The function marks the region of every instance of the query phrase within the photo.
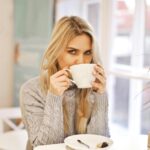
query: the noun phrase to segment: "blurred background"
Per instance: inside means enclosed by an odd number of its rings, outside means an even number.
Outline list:
[[[91,23],[94,29],[100,48],[99,54],[106,69],[107,75],[107,87],[109,98],[109,110],[111,134],[147,134],[150,130],[150,50],[150,0],[0,0],[0,133],[17,128],[21,126],[21,118],[19,106],[19,90],[22,84],[29,79],[39,74],[40,61],[43,53],[48,44],[53,26],[56,21],[63,16],[68,15],[76,15],[82,17]],[[13,123],[11,127],[8,126]]]

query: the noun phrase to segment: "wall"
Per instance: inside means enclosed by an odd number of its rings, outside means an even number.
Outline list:
[[[19,106],[19,95],[20,87],[21,87],[23,83],[32,78],[35,76],[39,75],[41,59],[45,49],[46,49],[49,42],[51,32],[53,24],[53,20],[54,16],[53,11],[54,0],[43,0],[45,1],[37,0],[14,0],[15,3],[14,8],[14,20],[15,38],[17,43],[19,43],[19,49],[18,47],[19,54],[18,61],[15,63],[14,68],[14,83],[15,81],[13,88],[14,92],[13,101],[13,106]]]
[[[4,107],[9,106],[12,104],[12,99],[13,93],[12,95],[13,77],[13,43],[14,45],[13,36],[13,0],[0,0],[0,107]]]

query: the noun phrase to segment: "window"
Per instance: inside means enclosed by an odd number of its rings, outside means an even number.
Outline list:
[[[150,1],[148,0],[146,1],[145,16],[145,42],[144,57],[144,67],[148,67],[149,69],[150,65]]]
[[[95,1],[91,0],[86,0],[84,4],[84,12],[85,16],[84,16],[89,22],[92,26],[94,30],[96,37],[99,38],[100,32],[99,28],[100,24],[100,1],[98,0],[93,0]]]
[[[141,125],[141,132],[143,133],[147,133],[150,129],[150,121],[149,117],[150,111],[150,81],[143,81],[143,89],[144,89],[142,93],[142,109],[141,120],[142,124]],[[150,70],[149,71],[150,65],[150,1],[148,0],[146,0],[145,15],[145,37],[144,42],[145,46],[144,51],[144,62],[143,66],[147,69],[148,74]]]
[[[114,41],[114,45],[113,52],[114,58],[116,63],[130,65],[131,61],[131,53],[132,49],[131,45],[132,39],[133,25],[134,21],[135,5],[134,1],[133,0],[130,4],[128,1],[124,0],[117,0],[115,5],[116,9],[114,18],[115,20],[115,27],[116,33]]]
[[[150,30],[150,5],[147,0],[146,7],[144,1],[142,0],[137,1],[133,0],[129,2],[128,0],[115,0],[114,14],[113,18],[115,22],[113,38],[114,36],[111,59],[112,57],[113,61],[110,67],[112,72],[111,72],[113,83],[111,86],[112,91],[110,96],[113,104],[112,109],[112,123],[116,124],[120,127],[124,129],[126,133],[139,133],[146,134],[150,129],[149,127],[150,121],[148,117],[150,112],[150,103],[149,105],[150,97],[149,91],[150,83],[149,84],[150,77],[148,72],[148,68],[150,65],[149,57],[150,55],[150,38],[149,40]]]

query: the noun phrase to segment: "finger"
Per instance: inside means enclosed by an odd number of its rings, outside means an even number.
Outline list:
[[[98,88],[94,87],[92,87],[93,91],[97,92]]]
[[[62,91],[62,93],[65,93],[63,92],[69,88],[69,86],[61,86],[59,89],[59,91]]]
[[[69,87],[70,85],[70,83],[65,81],[61,81],[63,82],[57,82],[56,85],[58,88],[63,87]]]
[[[60,82],[65,81],[69,83],[70,82],[69,78],[65,75],[63,75],[59,77],[58,76],[57,81]]]
[[[52,88],[50,89],[52,89],[58,93],[61,94],[67,89],[69,88],[69,84],[66,82],[55,82],[55,85],[50,87]]]
[[[69,87],[62,87],[62,90],[63,92],[67,90]]]
[[[52,76],[56,78],[63,75],[69,76],[68,75],[67,71],[63,70],[61,70],[57,72]]]
[[[106,83],[106,78],[103,78],[105,77],[97,73],[94,75],[97,80],[95,80],[95,81],[99,80],[97,81],[103,84]]]
[[[105,88],[106,84],[102,84],[94,81],[93,83],[92,81],[92,86],[96,88]]]
[[[92,85],[93,89],[95,89],[95,90],[100,92],[104,92],[106,87],[104,87],[106,86],[99,83],[93,82]]]
[[[99,74],[104,74],[104,69],[101,67],[97,65],[95,67],[96,72],[101,73]]]
[[[103,68],[102,64],[97,63],[96,66],[101,67],[99,68]]]
[[[61,87],[61,89],[60,87],[58,91],[61,96],[67,88],[68,89],[67,87],[66,87]]]
[[[62,69],[65,71],[67,76],[69,77],[70,75],[69,66],[67,66]]]
[[[101,67],[98,65],[97,64],[94,68],[94,72],[101,74],[103,77],[104,75],[104,79],[105,77],[106,79],[105,74],[103,67]]]

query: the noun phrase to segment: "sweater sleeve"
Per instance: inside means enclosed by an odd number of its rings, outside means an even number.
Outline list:
[[[87,133],[103,135],[104,136],[109,136],[107,137],[111,136],[109,135],[108,118],[108,100],[107,95],[106,93],[102,94],[100,94],[93,92],[94,102],[92,111],[91,118],[87,127]]]
[[[20,91],[20,98],[21,102],[20,102],[23,120],[26,128],[28,132],[28,135],[30,143],[33,147],[40,145],[49,144],[59,143],[63,142],[64,137],[63,122],[62,100],[62,96],[57,96],[50,93],[48,93],[46,97],[42,98],[39,94],[39,93],[29,87],[22,87]]]

